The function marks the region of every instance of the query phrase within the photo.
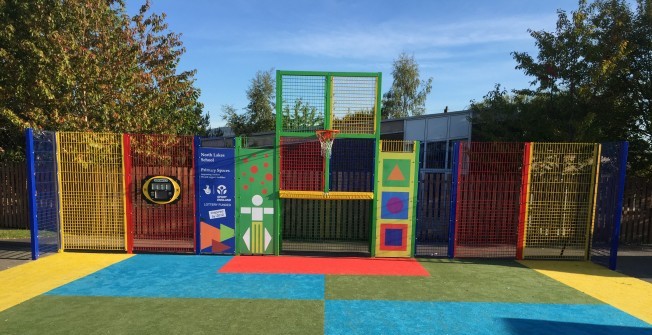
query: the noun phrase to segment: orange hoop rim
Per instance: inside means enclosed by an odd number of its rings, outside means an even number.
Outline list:
[[[331,130],[326,129],[322,130],[316,130],[316,134],[317,138],[321,141],[329,140],[333,140],[339,132],[339,130]]]

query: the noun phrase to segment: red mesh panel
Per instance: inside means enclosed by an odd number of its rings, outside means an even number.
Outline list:
[[[164,252],[194,252],[195,229],[194,216],[194,181],[193,158],[193,137],[189,136],[151,135],[129,135],[132,167],[131,175],[133,187],[130,191],[133,203],[133,251]],[[142,181],[146,176],[161,175],[175,177],[180,181],[181,193],[179,201],[173,204],[157,205],[147,203],[142,195]]]
[[[516,257],[520,201],[521,181],[521,172],[524,149],[524,143],[484,143],[474,142],[470,144],[463,142],[460,153],[461,164],[458,185],[458,195],[456,223],[455,257],[473,257],[512,258]]]
[[[280,154],[281,158],[280,189],[285,190],[318,191],[323,191],[324,187],[324,170],[323,159],[321,155],[319,142],[313,138],[299,138],[281,137],[281,150]]]

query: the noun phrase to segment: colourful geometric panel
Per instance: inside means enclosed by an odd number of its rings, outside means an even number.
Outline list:
[[[273,254],[275,249],[274,208],[277,197],[274,193],[274,149],[240,148],[236,160],[237,190],[236,194],[238,199],[236,211],[238,218],[236,229],[237,241],[236,252],[242,254]]]
[[[389,251],[407,251],[408,246],[407,242],[408,228],[408,223],[402,224],[388,224],[382,223],[380,226],[380,231],[381,235],[379,249]]]
[[[410,172],[412,165],[410,159],[385,159],[383,162],[383,172],[382,187],[410,187]]]
[[[381,219],[408,219],[410,206],[409,207],[409,202],[410,192],[382,192],[381,195]]]

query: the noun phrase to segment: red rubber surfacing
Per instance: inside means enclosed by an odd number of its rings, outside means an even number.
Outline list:
[[[276,274],[313,274],[336,275],[371,275],[394,276],[430,276],[427,270],[417,261],[413,259],[379,258],[338,258],[316,257],[281,256],[235,256],[217,272],[222,273],[253,273]]]

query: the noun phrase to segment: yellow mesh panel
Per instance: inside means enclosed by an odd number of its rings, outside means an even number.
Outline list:
[[[60,175],[62,234],[63,248],[68,249],[101,250],[125,250],[123,169],[122,152],[122,137],[118,134],[94,133],[77,133],[65,132],[59,134],[59,157]]]
[[[415,146],[415,141],[391,140],[381,140],[381,152],[414,152]]]
[[[526,223],[524,258],[529,259],[585,259],[593,214],[595,176],[599,146],[595,144],[533,143],[528,210],[528,219]]]
[[[377,77],[332,77],[332,129],[336,129],[345,134],[374,134],[375,124],[376,97],[377,89]]]

